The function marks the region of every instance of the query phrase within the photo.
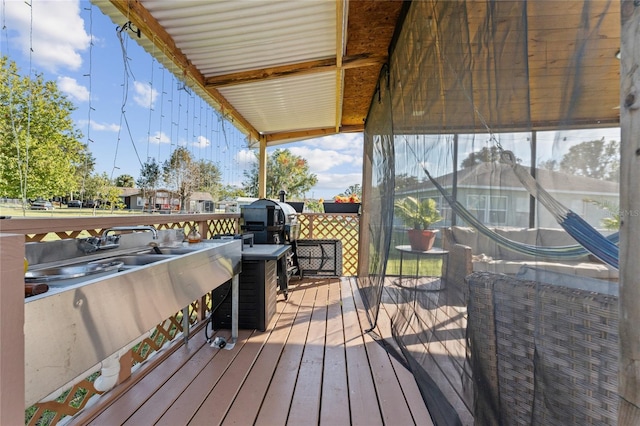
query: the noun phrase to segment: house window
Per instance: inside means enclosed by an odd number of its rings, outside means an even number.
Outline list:
[[[490,225],[505,225],[507,221],[507,196],[467,195],[467,210],[475,216],[482,223]]]
[[[440,196],[433,198],[435,199],[437,203],[437,207],[440,213],[440,214],[444,219],[445,223],[451,223],[452,213],[451,207],[450,206],[447,200],[441,195]]]

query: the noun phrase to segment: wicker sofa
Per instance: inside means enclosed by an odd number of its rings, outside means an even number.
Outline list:
[[[616,425],[617,419],[618,393],[618,305],[617,286],[611,282],[572,278],[577,285],[558,285],[549,283],[563,282],[564,278],[559,274],[542,270],[542,275],[547,275],[547,282],[481,272],[475,272],[467,277],[469,296],[467,309],[468,365],[472,372],[475,401],[473,405],[476,424],[497,425],[501,424],[556,425]]]

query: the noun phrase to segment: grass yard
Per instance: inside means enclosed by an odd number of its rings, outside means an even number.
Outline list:
[[[116,216],[141,214],[141,211],[117,210],[113,211],[109,210],[85,208],[68,208],[65,206],[59,208],[57,207],[53,210],[32,210],[28,209],[23,211],[22,207],[11,204],[0,204],[0,216],[9,216],[13,218],[30,217],[28,218],[39,217],[67,217],[90,216],[107,216],[116,215]]]
[[[442,259],[423,258],[420,258],[418,276],[435,276],[440,277],[442,273]],[[398,252],[392,248],[390,254],[387,264],[387,275],[396,276],[400,274],[400,256]],[[403,260],[403,276],[415,276],[416,272],[416,256],[408,254],[405,254]]]

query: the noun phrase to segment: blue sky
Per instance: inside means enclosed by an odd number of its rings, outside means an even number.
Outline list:
[[[31,5],[21,0],[5,0],[0,11],[2,26],[0,37],[0,54],[16,62],[22,74],[43,74],[45,79],[56,81],[59,87],[77,107],[73,117],[96,160],[96,171],[115,177],[126,173],[138,178],[141,163],[152,157],[161,162],[167,159],[177,146],[186,146],[196,159],[204,159],[218,165],[223,173],[224,183],[240,185],[244,178],[243,171],[249,168],[254,156],[247,148],[246,139],[228,121],[220,119],[210,106],[199,98],[135,43],[131,32],[122,32],[119,37],[115,24],[88,1],[32,0]],[[308,198],[329,198],[361,182],[363,135],[358,133],[332,136],[283,145],[268,149],[285,148],[306,159],[312,172],[318,176],[318,184],[307,194]]]

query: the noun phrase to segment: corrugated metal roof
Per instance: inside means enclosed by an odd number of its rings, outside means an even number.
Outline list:
[[[326,72],[309,75],[304,75],[220,88],[220,93],[235,106],[242,115],[264,133],[270,133],[306,129],[326,128],[332,126],[335,121],[336,109],[336,81],[335,72]]]
[[[217,1],[206,3],[201,2],[151,1],[145,0],[141,2],[173,39],[177,46],[189,59],[205,78],[215,76],[334,57],[336,52],[336,4],[332,1],[297,1],[294,8],[289,1],[262,1],[240,2]],[[301,129],[319,128],[335,126],[336,114],[336,71],[316,74],[290,77],[220,88],[219,92],[262,134]]]
[[[233,121],[234,125],[247,134],[253,146],[259,138],[264,138],[268,144],[335,133],[341,129],[343,117],[344,75],[341,58],[346,50],[346,36],[349,8],[347,0],[203,0],[187,1],[163,0],[91,0],[119,26],[129,20],[141,30],[142,37],[135,40],[180,79],[194,88],[196,92]],[[368,106],[358,99],[369,100],[375,88],[379,70],[385,60],[393,25],[383,31],[375,28],[379,22],[394,22],[399,13],[398,2],[367,1],[364,11],[378,11],[370,17],[363,12],[355,24],[356,32],[349,38],[353,42],[368,45],[373,34],[386,40],[357,53],[351,60],[361,60],[356,66],[367,67],[367,75],[358,77],[358,83],[365,93],[357,93],[346,115],[349,119],[349,131],[361,131]]]
[[[193,2],[187,3],[171,0],[165,1],[145,0],[141,2],[172,37],[178,47],[206,77],[228,73],[295,63],[335,56],[336,48],[336,4],[332,1],[298,1],[293,8],[290,1],[235,1]]]

